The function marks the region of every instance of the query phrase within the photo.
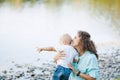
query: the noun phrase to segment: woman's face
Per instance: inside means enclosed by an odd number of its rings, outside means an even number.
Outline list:
[[[80,39],[79,34],[76,34],[76,35],[73,40],[71,44],[73,47],[76,47],[80,45]]]

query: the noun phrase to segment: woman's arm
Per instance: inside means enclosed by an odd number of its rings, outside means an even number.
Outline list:
[[[70,64],[68,64],[69,68],[78,76],[86,80],[96,80],[96,79],[88,75],[81,73],[80,74],[79,71],[74,69],[74,67]],[[79,73],[79,75],[77,74]]]

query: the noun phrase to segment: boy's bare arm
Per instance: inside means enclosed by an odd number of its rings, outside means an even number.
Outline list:
[[[38,52],[45,51],[56,51],[54,47],[44,47],[42,48],[38,48],[37,50]]]

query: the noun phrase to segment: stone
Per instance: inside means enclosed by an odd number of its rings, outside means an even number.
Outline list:
[[[2,73],[7,74],[7,70],[3,70]]]

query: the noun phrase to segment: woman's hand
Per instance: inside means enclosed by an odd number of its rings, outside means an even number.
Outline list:
[[[76,70],[75,69],[72,65],[73,64],[68,64],[68,67],[76,74],[79,72]]]
[[[96,79],[91,77],[88,75],[82,73],[81,72],[78,76],[86,80],[96,80]],[[74,73],[75,74],[77,75],[79,71],[75,69],[72,65],[73,64],[68,64],[68,66]]]
[[[68,64],[68,67],[72,70],[74,70],[74,66],[73,68],[72,64]]]
[[[54,62],[57,63],[57,60],[62,59],[64,56],[65,58],[65,53],[63,51],[59,51],[55,56],[54,58]]]

